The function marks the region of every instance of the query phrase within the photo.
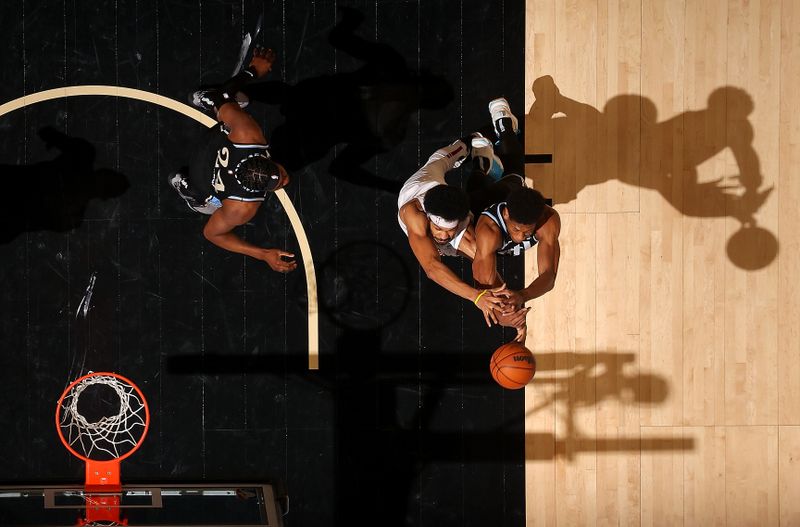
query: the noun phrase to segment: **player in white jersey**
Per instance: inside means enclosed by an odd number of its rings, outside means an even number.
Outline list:
[[[482,312],[488,325],[498,320],[495,313],[503,309],[504,299],[496,294],[499,290],[477,289],[465,283],[441,260],[441,256],[462,255],[472,259],[475,254],[475,241],[467,195],[461,188],[445,184],[445,175],[448,171],[459,166],[471,151],[463,139],[437,150],[419,170],[406,181],[399,194],[398,201],[398,220],[401,228],[408,237],[412,251],[429,278],[452,293],[473,302]]]

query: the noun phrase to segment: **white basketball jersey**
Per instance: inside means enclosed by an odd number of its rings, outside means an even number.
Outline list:
[[[465,144],[458,140],[453,143],[434,152],[425,164],[413,175],[408,179],[399,192],[398,201],[398,210],[408,203],[415,199],[419,201],[425,211],[424,198],[426,192],[432,188],[441,184],[445,184],[445,174],[450,170],[459,167],[466,157],[468,150]],[[456,250],[471,220],[471,214],[457,226],[457,233],[449,243]],[[407,229],[398,212],[398,222],[404,233],[408,235]]]

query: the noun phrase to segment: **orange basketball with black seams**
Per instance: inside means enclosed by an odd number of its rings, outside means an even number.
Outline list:
[[[498,384],[507,389],[516,389],[523,388],[533,378],[536,369],[536,365],[533,353],[523,345],[517,342],[510,342],[499,347],[493,354],[490,360],[490,371],[493,378]]]

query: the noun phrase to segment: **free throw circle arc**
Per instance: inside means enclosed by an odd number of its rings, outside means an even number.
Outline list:
[[[164,96],[137,89],[106,85],[81,85],[52,89],[29,94],[0,105],[0,117],[15,110],[40,102],[67,97],[82,96],[105,96],[120,97],[148,102],[180,113],[208,127],[213,126],[217,121],[194,108]],[[308,302],[308,368],[314,370],[319,369],[319,350],[317,286],[313,261],[307,237],[301,222],[291,201],[282,188],[275,192],[286,213],[299,246],[305,271]]]

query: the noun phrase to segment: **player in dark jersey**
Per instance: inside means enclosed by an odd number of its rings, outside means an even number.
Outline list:
[[[491,281],[496,279],[496,254],[517,256],[522,255],[528,248],[537,247],[538,277],[525,288],[518,291],[509,290],[504,293],[510,306],[518,310],[528,301],[546,293],[554,287],[559,263],[560,249],[558,239],[561,227],[560,218],[556,210],[546,204],[544,197],[536,190],[528,188],[520,188],[511,192],[504,201],[489,207],[482,213],[476,224],[476,253],[473,263],[473,276],[476,282],[492,286]]]
[[[194,96],[195,104],[208,111],[213,111],[220,124],[207,130],[203,147],[198,149],[190,167],[181,169],[170,176],[169,182],[193,210],[211,216],[203,229],[204,236],[214,244],[226,250],[247,255],[265,262],[276,272],[289,272],[297,267],[293,254],[278,249],[258,247],[242,239],[233,232],[235,227],[245,224],[253,218],[268,192],[274,192],[289,183],[289,177],[284,168],[270,158],[267,140],[261,128],[251,116],[243,110],[236,98],[239,91],[249,80],[265,76],[270,70],[275,59],[274,51],[255,47],[252,60],[247,68],[217,88],[196,92]]]
[[[558,268],[559,251],[558,236],[561,229],[561,221],[556,211],[547,205],[543,196],[535,190],[525,187],[524,172],[524,158],[522,146],[516,136],[517,122],[506,100],[500,97],[488,104],[498,141],[494,153],[500,156],[502,168],[502,176],[496,183],[488,184],[491,174],[489,170],[484,170],[485,176],[476,171],[470,178],[478,181],[477,190],[470,193],[470,200],[473,207],[480,206],[482,211],[477,217],[475,225],[475,257],[472,262],[472,274],[475,281],[485,287],[499,287],[503,285],[501,276],[497,273],[497,254],[519,256],[532,247],[537,246],[539,276],[527,287],[518,291],[505,288],[499,294],[506,298],[505,307],[497,317],[500,324],[517,328],[517,341],[525,341],[527,307],[524,303],[553,289]],[[495,168],[492,156],[486,155],[485,166]]]

